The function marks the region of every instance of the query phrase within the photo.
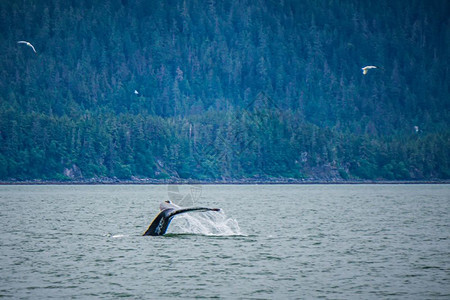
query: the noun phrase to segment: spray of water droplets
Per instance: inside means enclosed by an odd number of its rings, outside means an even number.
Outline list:
[[[227,217],[222,209],[220,212],[212,212],[185,214],[180,215],[175,217],[170,225],[168,233],[183,234],[198,234],[202,235],[225,236],[243,235],[237,221],[234,219]]]

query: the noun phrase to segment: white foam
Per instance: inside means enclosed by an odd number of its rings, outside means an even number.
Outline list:
[[[196,212],[181,214],[175,217],[170,225],[168,233],[184,233],[219,236],[224,236],[243,235],[237,221],[231,218],[228,218],[222,209],[220,212],[206,212],[200,213]]]
[[[112,238],[121,238],[126,236],[127,235],[119,234],[115,234],[117,235],[112,235]]]

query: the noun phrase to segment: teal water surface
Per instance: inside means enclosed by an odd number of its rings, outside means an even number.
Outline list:
[[[40,185],[36,186],[0,186],[0,297],[20,299],[79,299],[128,297],[134,299],[179,298],[283,299],[446,299],[450,299],[450,185],[216,185],[169,187],[161,185],[112,185],[84,186]],[[186,218],[175,218],[166,236],[158,237],[141,236],[158,211],[159,202],[175,198],[180,201],[188,199],[189,204],[221,208],[234,227],[229,231],[210,232],[186,225]],[[199,216],[195,221],[203,222]]]

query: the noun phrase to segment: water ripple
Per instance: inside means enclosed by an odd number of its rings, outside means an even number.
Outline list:
[[[220,207],[228,213],[220,216],[221,227],[214,227],[214,216],[197,214],[194,219],[186,218],[175,219],[170,232],[164,237],[145,237],[141,235],[157,211],[157,205],[167,194],[167,188],[158,186],[0,186],[0,198],[2,209],[0,240],[0,297],[26,299],[157,298],[301,299],[305,298],[360,299],[450,299],[450,219],[449,186],[353,185],[344,186],[303,185],[299,186],[205,186],[202,193],[208,205]]]

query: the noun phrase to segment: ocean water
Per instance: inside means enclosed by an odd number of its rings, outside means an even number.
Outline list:
[[[172,298],[280,299],[450,299],[450,185],[198,185],[194,186],[134,185],[66,185],[12,186],[0,186],[0,297],[19,299],[109,299],[122,298],[141,299]],[[222,208],[222,212],[195,213],[177,216],[171,224],[167,235],[159,237],[145,237],[141,236],[158,212],[159,202],[169,199],[185,206],[193,205]]]

